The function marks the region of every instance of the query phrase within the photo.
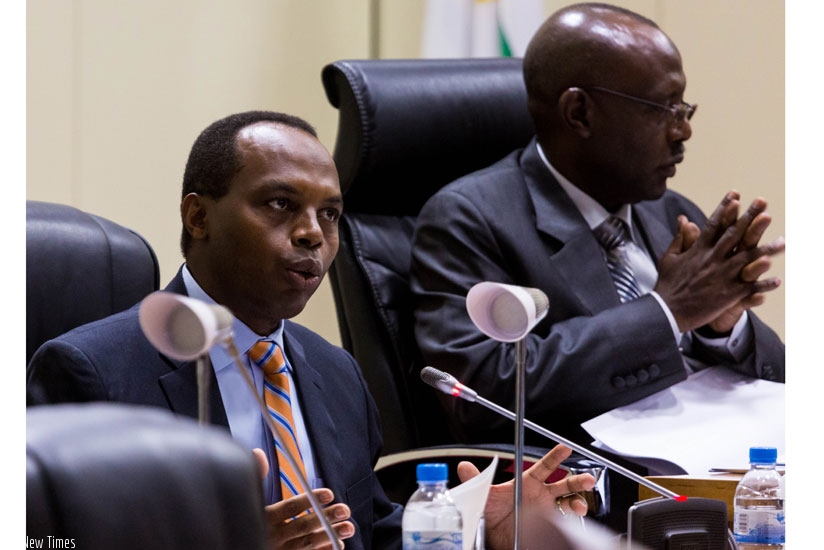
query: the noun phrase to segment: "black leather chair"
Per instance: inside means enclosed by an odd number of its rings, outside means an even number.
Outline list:
[[[67,205],[36,201],[26,201],[26,292],[27,326],[26,363],[41,344],[75,327],[126,309],[159,288],[159,265],[155,254],[148,242],[134,231],[103,218]]]
[[[419,209],[434,192],[459,176],[491,164],[529,141],[534,131],[526,107],[526,98],[519,59],[487,59],[419,60],[343,60],[327,65],[322,71],[322,80],[329,102],[339,110],[339,123],[334,154],[344,198],[344,215],[340,223],[340,249],[329,273],[343,345],[358,360],[381,415],[385,451],[376,469],[390,497],[406,500],[414,488],[414,470],[408,464],[436,458],[451,462],[471,457],[478,464],[496,452],[504,458],[513,457],[513,445],[466,446],[457,444],[434,390],[419,379],[423,365],[414,339],[409,270],[412,234]],[[533,458],[543,454],[543,449],[529,448],[524,455]]]
[[[75,548],[87,550],[173,549],[224,550],[264,548],[263,498],[260,473],[251,454],[232,439],[228,431],[204,425],[161,409],[111,403],[89,403],[28,408],[26,414],[26,536],[49,548]],[[63,539],[60,546],[48,536]]]

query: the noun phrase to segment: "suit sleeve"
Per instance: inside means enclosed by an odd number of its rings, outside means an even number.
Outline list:
[[[82,350],[67,342],[60,340],[52,340],[41,346],[32,358],[27,368],[26,406],[73,402],[103,401],[108,399],[99,374],[92,363]]]

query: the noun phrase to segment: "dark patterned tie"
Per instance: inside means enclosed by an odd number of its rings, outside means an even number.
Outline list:
[[[616,216],[610,216],[601,224],[592,230],[604,249],[608,268],[621,301],[626,302],[639,297],[641,293],[636,279],[626,255],[626,244],[629,239],[628,232],[624,221]]]

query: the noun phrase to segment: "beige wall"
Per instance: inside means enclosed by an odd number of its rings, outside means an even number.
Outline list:
[[[225,114],[255,108],[287,111],[315,123],[324,144],[333,147],[337,115],[324,96],[319,75],[324,64],[341,58],[365,58],[375,49],[380,57],[417,57],[424,0],[301,0],[149,0],[125,2],[106,0],[27,0],[27,65],[27,198],[70,204],[133,228],[149,240],[158,253],[164,285],[183,261],[177,247],[180,228],[177,207],[184,163],[193,139],[206,125]],[[774,221],[767,238],[784,235],[784,3],[776,0],[630,0],[614,2],[652,17],[670,34],[681,50],[688,79],[686,100],[700,104],[693,126],[694,134],[672,187],[690,196],[708,212],[728,188],[737,188],[746,202],[760,194],[769,200]],[[335,342],[339,342],[331,293],[326,282],[298,320]],[[758,313],[784,337],[784,289],[772,294]],[[372,13],[377,14],[379,41],[370,47]],[[771,272],[784,278],[784,258],[777,259]],[[567,2],[546,0],[547,14]]]

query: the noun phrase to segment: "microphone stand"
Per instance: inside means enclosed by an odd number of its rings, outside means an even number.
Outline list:
[[[262,396],[258,392],[250,375],[240,359],[239,353],[232,338],[230,337],[220,342],[227,351],[240,371],[247,385],[255,398],[270,432],[283,451],[283,455],[296,474],[303,489],[309,501],[329,540],[334,548],[341,548],[338,542],[338,538],[325,515],[306,478],[296,460],[287,449],[275,426],[274,421],[269,413],[268,408]]]
[[[514,535],[514,545],[513,550],[519,550],[522,531],[522,488],[523,482],[522,478],[524,447],[525,395],[525,365],[526,351],[523,338],[515,342],[516,390],[516,395],[515,446],[514,511],[515,530]]]
[[[654,491],[663,496],[682,502],[687,500],[687,496],[678,494],[592,451],[542,427],[528,420],[524,420],[525,426],[555,442],[563,444],[582,455],[595,461]],[[429,385],[446,394],[471,402],[475,402],[511,420],[516,420],[516,414],[501,406],[482,397],[474,390],[464,385],[452,376],[431,367],[425,367],[421,373],[421,378]]]
[[[210,375],[208,368],[209,364],[207,362],[208,352],[197,357],[196,364],[196,373],[198,393],[198,422],[202,425],[209,424],[209,397]]]

